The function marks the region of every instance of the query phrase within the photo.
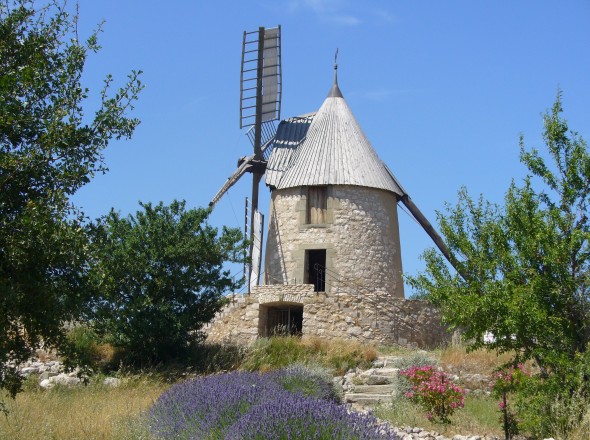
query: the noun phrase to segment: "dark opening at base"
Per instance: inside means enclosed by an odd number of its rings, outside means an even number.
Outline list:
[[[286,335],[297,336],[302,334],[303,312],[303,306],[299,305],[290,305],[284,306],[268,307],[267,334],[269,336],[284,336]]]

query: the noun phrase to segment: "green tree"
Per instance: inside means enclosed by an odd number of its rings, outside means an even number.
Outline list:
[[[566,121],[562,118],[561,91],[550,111],[544,115],[544,138],[550,162],[537,149],[526,150],[521,136],[519,157],[530,173],[520,186],[513,182],[506,193],[503,207],[492,204],[481,198],[473,200],[463,188],[459,193],[459,203],[454,207],[447,206],[448,215],[439,215],[440,228],[453,255],[460,262],[465,278],[451,272],[441,257],[432,250],[425,252],[426,272],[408,279],[413,286],[441,309],[444,321],[454,328],[461,328],[465,339],[472,348],[486,347],[500,352],[515,351],[515,364],[532,358],[540,368],[542,381],[555,380],[567,394],[567,383],[579,384],[579,360],[586,351],[590,340],[590,221],[587,214],[590,201],[590,157],[586,143],[577,133],[569,131]],[[484,342],[485,333],[492,333],[494,342]]]
[[[132,72],[123,88],[111,93],[112,78],[107,76],[100,97],[99,106],[91,117],[83,110],[90,91],[80,83],[87,54],[99,50],[96,30],[84,43],[78,40],[77,17],[69,15],[64,4],[52,2],[40,8],[28,0],[3,0],[0,4],[0,387],[8,390],[13,396],[19,389],[21,380],[14,366],[30,356],[33,350],[41,344],[51,347],[60,347],[64,340],[63,324],[78,317],[86,301],[85,278],[87,240],[82,226],[83,216],[68,199],[96,173],[105,171],[102,151],[112,139],[129,138],[140,121],[126,117],[141,87],[137,72]]]
[[[225,262],[242,262],[246,242],[238,229],[223,228],[222,234],[206,223],[210,210],[201,208],[185,210],[185,202],[174,201],[170,206],[145,204],[140,203],[142,210],[123,218],[113,210],[92,226],[93,244],[92,280],[102,299],[95,305],[97,329],[114,345],[122,349],[127,362],[139,366],[150,365],[182,356],[191,345],[201,340],[199,331],[205,323],[209,322],[225,303],[224,293],[241,285],[243,280],[233,280],[223,266]]]

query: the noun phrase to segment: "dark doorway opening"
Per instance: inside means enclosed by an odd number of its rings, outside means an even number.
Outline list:
[[[286,336],[284,335],[299,336],[302,334],[303,312],[303,305],[288,305],[290,306],[274,307],[268,307],[268,311],[267,332],[268,336]]]
[[[326,249],[318,249],[316,250],[306,250],[306,284],[314,284],[314,291],[319,292],[325,292],[325,277],[326,255]]]

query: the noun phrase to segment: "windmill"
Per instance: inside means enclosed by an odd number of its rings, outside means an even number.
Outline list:
[[[260,181],[265,171],[272,139],[276,130],[276,121],[280,119],[280,113],[282,89],[281,74],[281,27],[271,28],[260,27],[255,31],[243,33],[240,87],[240,128],[248,128],[247,135],[253,145],[253,154],[239,159],[237,169],[229,178],[211,201],[211,207],[247,172],[252,174],[252,186],[250,228],[250,253],[249,290],[258,283],[260,273],[261,259],[262,234],[264,218],[258,210],[258,197]]]
[[[250,235],[251,243],[250,252],[249,291],[258,284],[260,272],[263,217],[258,210],[258,192],[260,180],[267,170],[267,165],[271,154],[267,184],[273,180],[272,174],[276,172],[275,162],[292,163],[291,159],[297,161],[297,154],[292,155],[294,149],[290,147],[281,152],[281,129],[289,131],[288,127],[303,126],[304,130],[292,129],[289,135],[300,133],[299,139],[291,138],[290,141],[303,142],[309,125],[300,123],[305,120],[311,121],[315,116],[291,118],[282,122],[277,132],[276,121],[280,120],[281,90],[281,45],[280,27],[267,29],[260,27],[256,32],[244,32],[242,50],[240,108],[240,128],[249,127],[247,134],[253,146],[253,154],[239,160],[237,169],[228,179],[209,204],[214,205],[232,185],[233,185],[247,172],[252,173],[252,204],[250,220]],[[462,277],[467,278],[460,262],[455,259],[442,239],[384,163],[379,160],[375,165],[388,175],[387,179],[396,188],[393,192],[397,195],[397,203],[402,203],[430,237],[441,252]],[[337,83],[336,69],[335,71],[334,84],[328,98],[343,98]],[[304,185],[312,185],[318,183],[307,183]],[[295,166],[290,172],[294,174]]]

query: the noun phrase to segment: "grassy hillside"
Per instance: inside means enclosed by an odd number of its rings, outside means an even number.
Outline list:
[[[149,434],[142,422],[142,414],[171,384],[190,376],[234,369],[253,371],[269,371],[294,363],[304,363],[323,366],[334,375],[340,375],[355,367],[368,368],[379,355],[391,355],[409,358],[416,356],[416,351],[391,347],[373,347],[349,341],[327,341],[316,338],[273,338],[259,340],[246,351],[234,347],[224,348],[217,346],[205,347],[197,353],[187,373],[187,365],[169,368],[164,371],[129,375],[121,373],[122,385],[116,388],[105,387],[98,379],[87,386],[72,388],[57,387],[48,391],[38,387],[36,377],[27,381],[25,389],[15,400],[5,399],[9,413],[6,417],[0,415],[0,439],[149,439]],[[490,434],[501,435],[496,401],[483,393],[477,396],[468,396],[464,408],[454,417],[452,426],[445,429],[428,421],[418,408],[404,400],[376,409],[376,415],[396,426],[417,426],[441,432],[447,436],[457,433]],[[482,351],[467,353],[460,346],[420,353],[429,357],[452,374],[488,374],[508,360],[508,355],[498,356]],[[586,422],[571,439],[578,440],[590,438],[590,415],[586,414]]]

